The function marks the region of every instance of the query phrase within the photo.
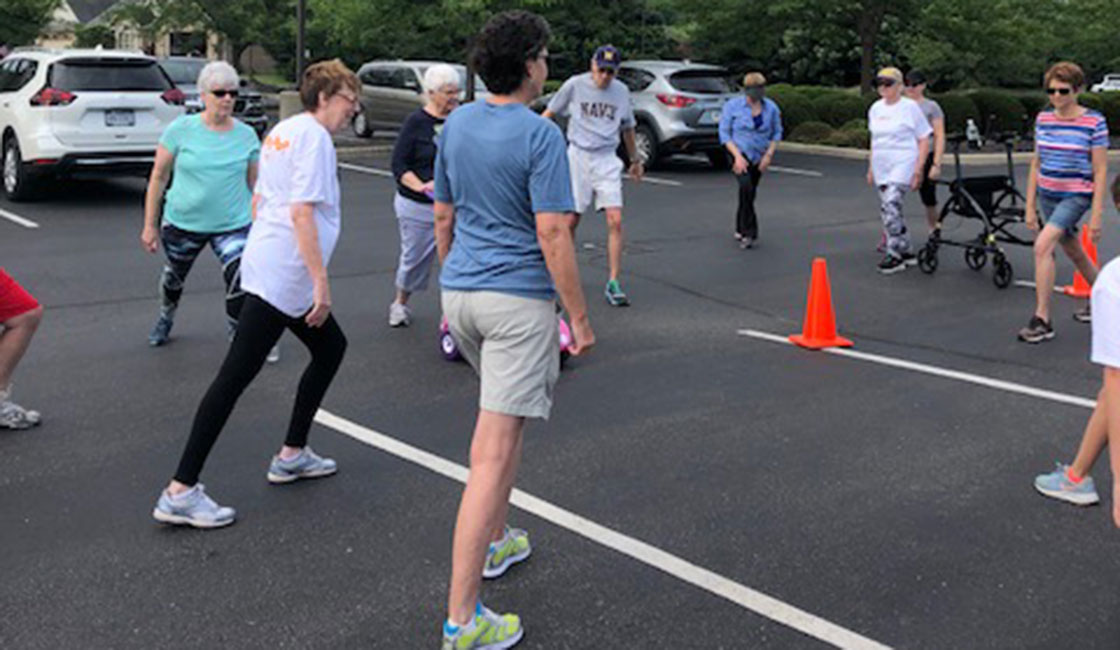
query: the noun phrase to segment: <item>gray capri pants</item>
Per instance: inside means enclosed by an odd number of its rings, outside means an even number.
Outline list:
[[[394,208],[398,221],[401,244],[401,249],[395,281],[398,289],[411,293],[426,289],[428,285],[431,268],[436,256],[436,244],[434,232],[434,206],[406,198],[397,193],[394,199]]]

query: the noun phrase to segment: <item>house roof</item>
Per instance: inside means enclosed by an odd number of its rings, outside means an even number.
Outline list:
[[[111,7],[117,3],[117,0],[67,0],[67,3],[81,24],[86,24],[101,15]]]

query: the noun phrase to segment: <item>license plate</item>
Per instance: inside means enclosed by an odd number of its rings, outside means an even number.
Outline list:
[[[709,110],[704,112],[699,119],[699,124],[718,124],[721,117],[721,110]]]
[[[116,109],[105,111],[105,125],[108,127],[131,127],[135,125],[135,112],[131,109]]]

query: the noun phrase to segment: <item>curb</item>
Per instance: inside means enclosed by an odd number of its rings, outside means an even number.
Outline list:
[[[778,150],[793,153],[797,153],[853,160],[867,160],[870,154],[868,150],[832,146],[781,141],[778,145]],[[1006,153],[967,153],[960,156],[962,166],[971,166],[1001,164],[1006,163]],[[1012,159],[1015,164],[1028,164],[1031,160],[1034,152],[1013,152]],[[1120,161],[1120,150],[1109,150],[1108,156],[1109,161]],[[952,152],[945,152],[945,163],[952,165]]]
[[[349,146],[336,144],[336,151],[338,156],[353,155],[357,155],[367,153],[384,153],[393,151],[393,145],[359,145]]]

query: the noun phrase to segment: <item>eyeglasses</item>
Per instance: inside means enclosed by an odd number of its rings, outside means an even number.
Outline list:
[[[352,105],[358,104],[358,97],[350,95],[340,92],[333,95],[341,98],[345,100]]]
[[[1071,94],[1072,89],[1067,87],[1061,88],[1048,87],[1046,90],[1047,95],[1051,95],[1058,94],[1063,96]]]
[[[238,90],[215,89],[210,91],[211,94],[220,99],[225,98],[227,95],[235,99],[240,95]]]

